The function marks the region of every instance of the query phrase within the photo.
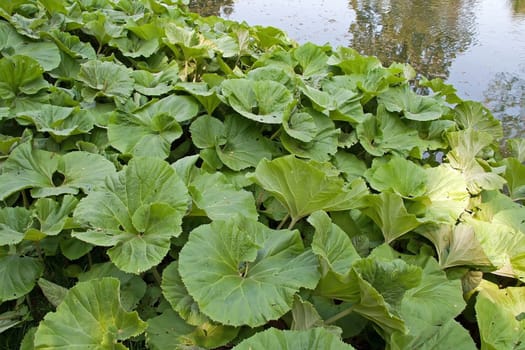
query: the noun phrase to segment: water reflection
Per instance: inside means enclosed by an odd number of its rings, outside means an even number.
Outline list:
[[[475,17],[472,11],[472,0],[455,1],[441,0],[350,0],[352,7],[356,13],[356,20],[350,26],[350,32],[353,34],[350,45],[365,54],[378,56],[383,63],[402,62],[409,63],[420,73],[430,78],[439,77],[447,79],[450,66],[456,55],[466,50],[473,43],[475,31]]]
[[[191,10],[200,14],[203,16],[218,16],[227,15],[231,14],[234,0],[190,0],[189,5]]]

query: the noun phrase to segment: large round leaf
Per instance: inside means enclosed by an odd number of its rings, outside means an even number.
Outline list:
[[[188,241],[180,252],[179,269],[180,275],[190,294],[198,304],[202,312],[213,320],[224,324],[237,326],[248,325],[252,327],[262,325],[268,321],[279,318],[291,309],[294,295],[301,287],[314,288],[319,280],[318,264],[314,255],[309,250],[305,251],[299,232],[286,230],[275,231],[255,221],[236,216],[226,221],[215,221],[210,224],[201,226],[192,231]]]
[[[109,177],[105,187],[91,193],[79,203],[74,215],[79,221],[88,227],[87,231],[74,234],[76,238],[92,244],[110,247],[108,254],[115,265],[123,271],[137,273],[144,271],[159,263],[168,252],[171,238],[180,235],[182,218],[186,211],[189,198],[186,187],[173,168],[161,159],[137,157],[132,159],[124,170]]]
[[[256,350],[279,349],[319,349],[342,350],[346,350],[355,349],[349,344],[343,343],[339,337],[333,333],[323,328],[316,328],[304,331],[299,331],[279,330],[271,327],[271,329],[258,333],[254,336],[242,342],[233,349],[236,350]]]
[[[146,328],[146,323],[141,320],[136,312],[126,312],[121,305],[119,291],[119,280],[112,278],[102,278],[79,283],[69,291],[64,299],[55,312],[47,314],[37,330],[34,340],[35,349],[113,349],[118,350],[127,349],[120,341],[141,334]]]
[[[0,275],[2,283],[0,285],[0,304],[4,301],[16,299],[30,292],[38,279],[43,273],[44,267],[41,261],[35,258],[29,257],[21,257],[17,255],[7,255],[9,256],[0,257]]]

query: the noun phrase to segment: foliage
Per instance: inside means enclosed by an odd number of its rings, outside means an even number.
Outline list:
[[[511,140],[506,159],[499,151],[500,124],[482,104],[450,97],[449,86],[438,80],[421,82],[431,90],[426,97],[413,91],[413,69],[400,63],[384,68],[377,58],[363,56],[351,48],[296,44],[277,28],[252,27],[214,17],[202,18],[187,11],[183,0],[60,0],[1,1],[0,6],[0,305],[0,336],[3,346],[27,349],[138,349],[289,348],[380,349],[506,349],[523,347],[524,333],[525,230],[523,140]]]

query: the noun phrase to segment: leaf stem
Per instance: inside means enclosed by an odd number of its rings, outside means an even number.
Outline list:
[[[279,230],[284,226],[285,222],[289,219],[290,215],[288,213],[281,221],[277,227],[276,229]]]
[[[270,140],[274,140],[274,138],[276,138],[280,133],[282,129],[282,127],[278,128],[270,137]]]
[[[24,208],[29,209],[29,202],[27,197],[26,190],[23,190],[21,191],[22,197]]]
[[[299,220],[301,218],[292,218],[292,221],[291,219],[289,226],[288,224],[288,229],[291,230]]]
[[[162,282],[162,278],[156,267],[152,267],[150,270],[156,282],[157,282],[160,286]]]
[[[324,321],[324,324],[327,325],[331,324],[348,315],[352,313],[353,311],[353,307],[350,307],[340,312],[335,315]]]

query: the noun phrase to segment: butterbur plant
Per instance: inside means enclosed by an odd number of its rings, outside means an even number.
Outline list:
[[[0,348],[11,349],[432,349],[518,349],[524,345],[525,211],[522,205],[525,191],[524,140],[514,138],[501,148],[501,124],[481,103],[459,99],[453,87],[440,80],[415,79],[415,71],[405,63],[384,67],[377,58],[364,56],[350,48],[297,44],[276,28],[254,27],[213,17],[204,18],[188,12],[184,0],[61,1],[30,0],[0,2],[0,305]]]

